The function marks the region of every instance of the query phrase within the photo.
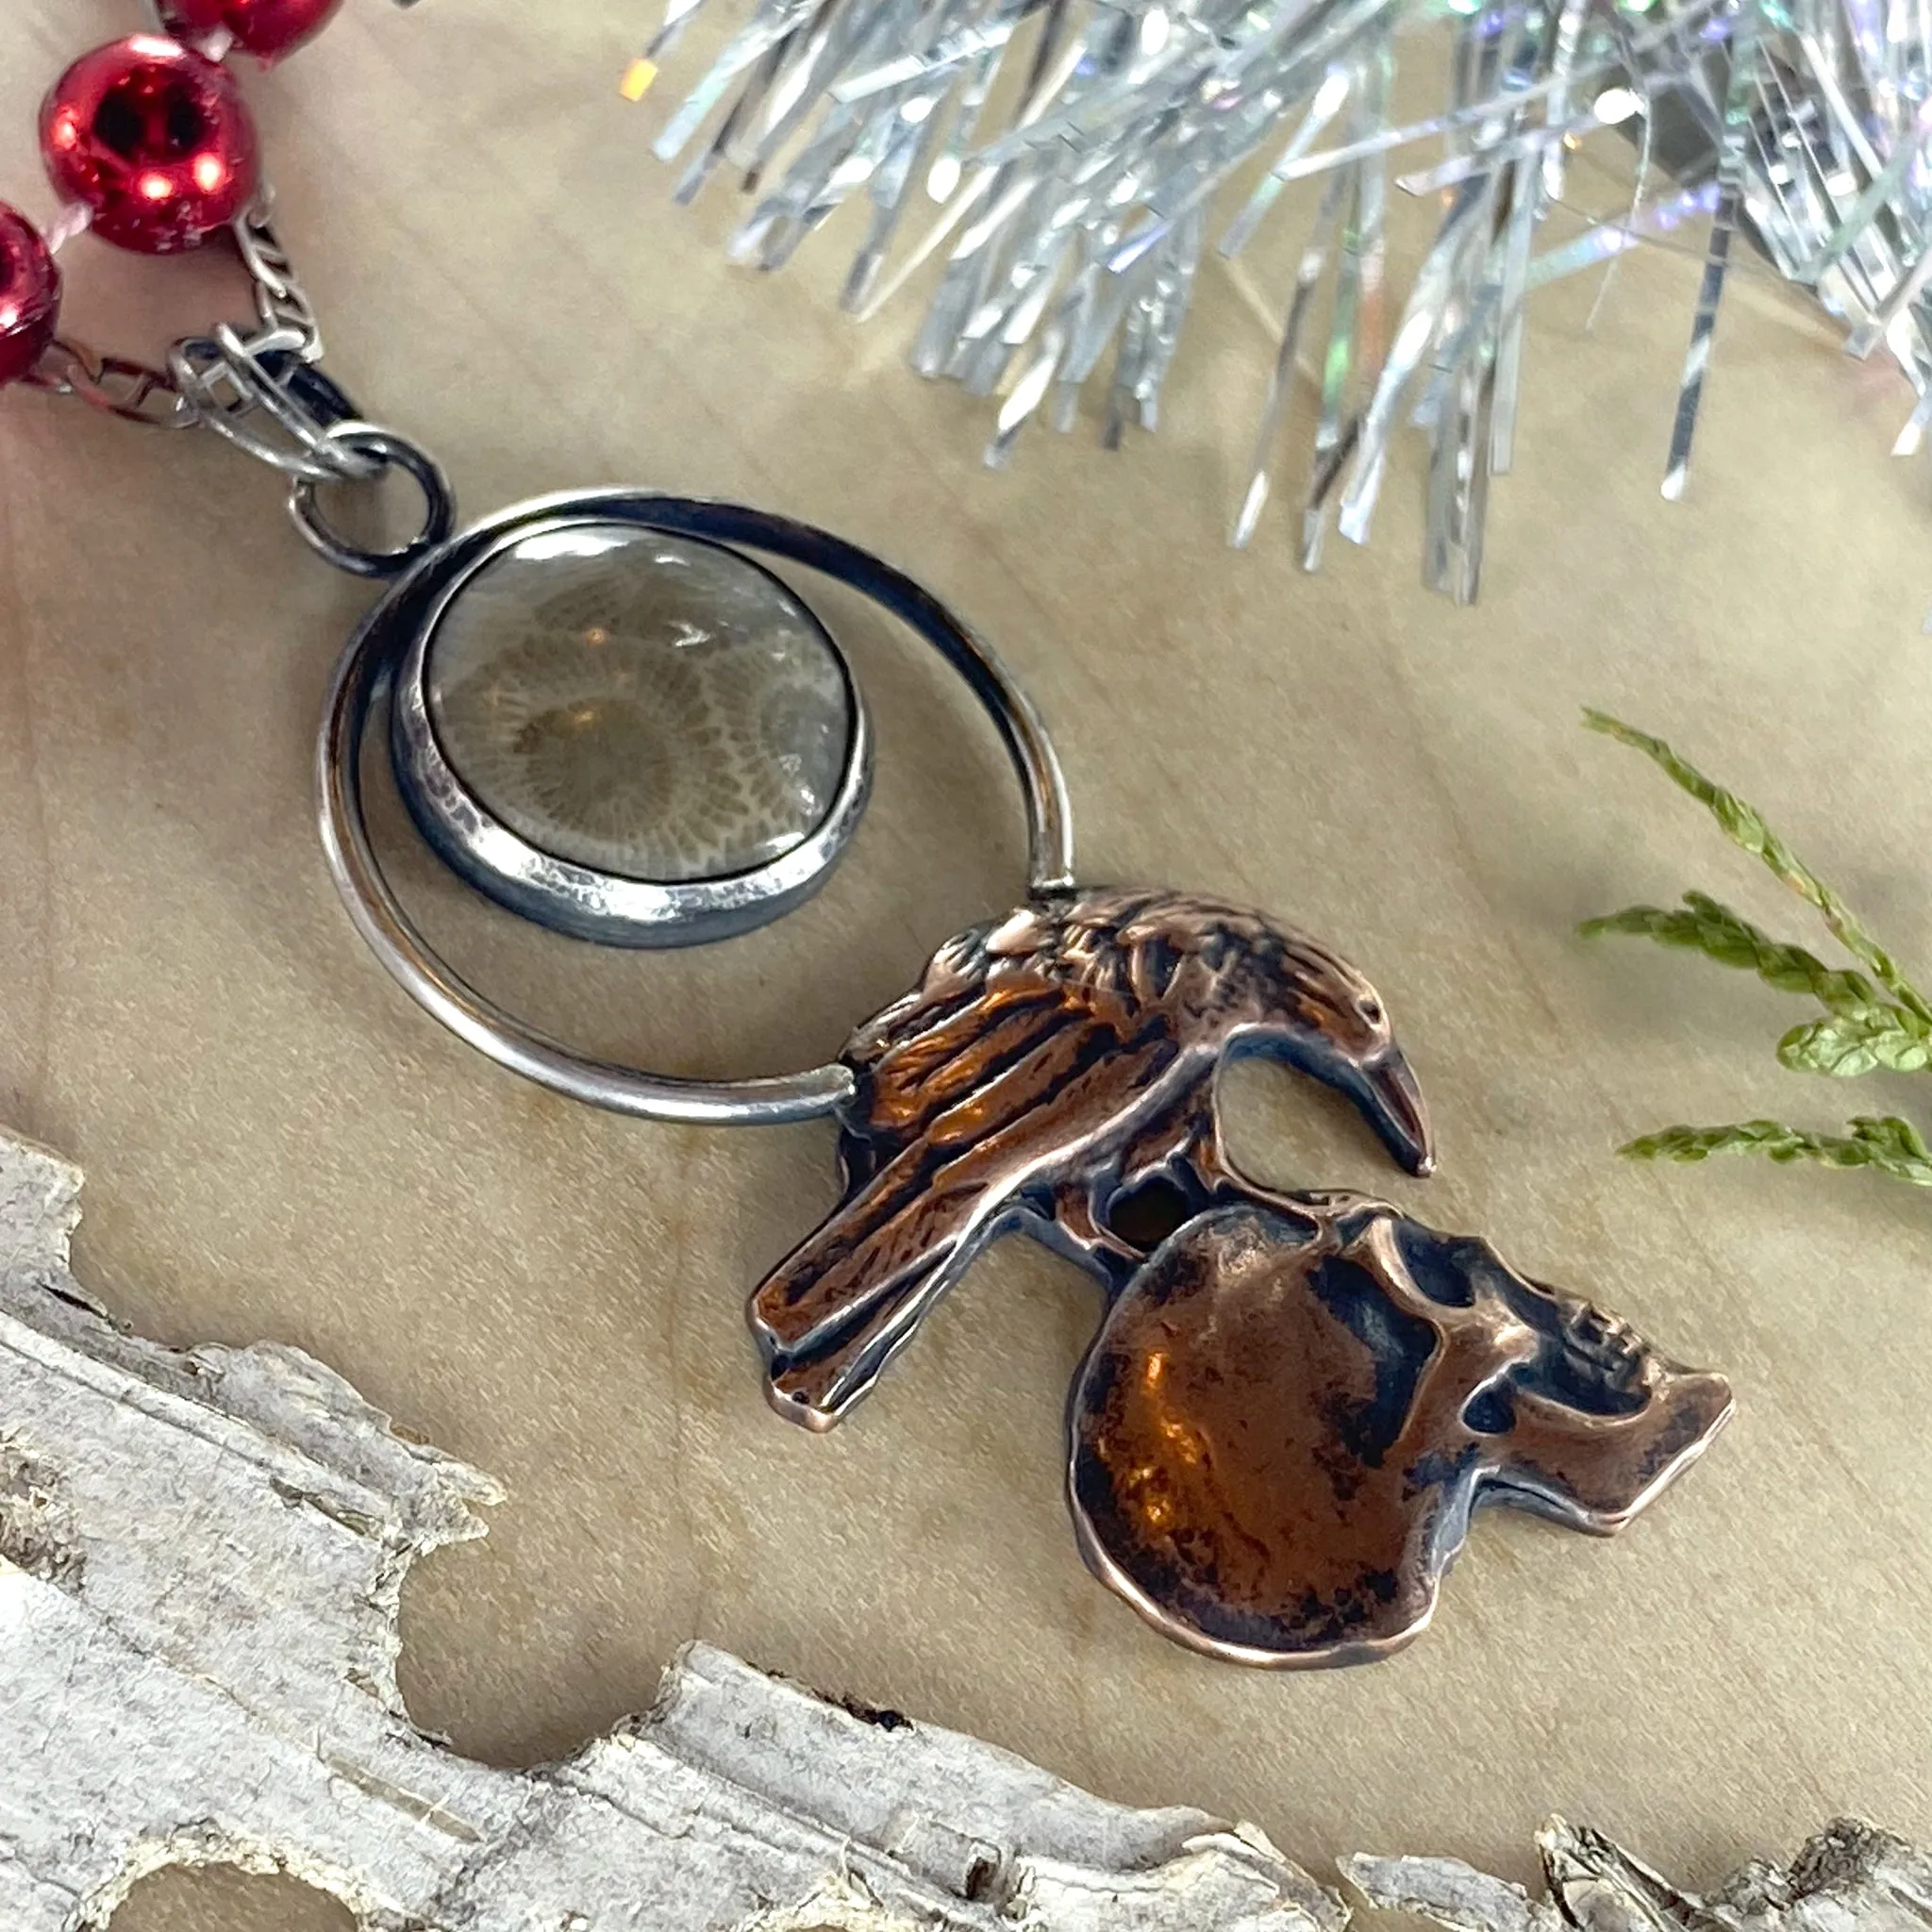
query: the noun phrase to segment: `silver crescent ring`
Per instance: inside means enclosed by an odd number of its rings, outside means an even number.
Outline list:
[[[665,1075],[588,1058],[520,1022],[464,981],[425,940],[391,890],[368,835],[360,767],[370,711],[379,692],[397,690],[399,675],[420,681],[425,641],[457,590],[521,532],[618,524],[728,550],[758,550],[846,583],[908,626],[964,679],[995,728],[1020,782],[1027,827],[1030,891],[1038,897],[1070,890],[1074,882],[1071,813],[1060,763],[1038,711],[993,652],[920,583],[856,545],[811,525],[736,504],[620,490],[548,497],[514,507],[431,550],[389,590],[358,628],[333,675],[317,747],[320,830],[325,860],[353,923],[391,975],[435,1018],[499,1064],[558,1093],[623,1115],[696,1124],[781,1124],[834,1113],[855,1094],[855,1074],[841,1061],[780,1076],[706,1081]],[[529,848],[471,802],[463,809],[469,838],[458,838],[408,789],[438,777],[434,727],[413,687],[392,708],[392,746],[412,814],[438,853],[461,874],[515,910],[529,910],[522,895],[552,894],[544,924],[625,944],[685,943],[721,937],[792,909],[829,869],[864,804],[866,723],[855,694],[854,746],[817,874],[801,882],[774,864],[755,906],[718,892],[729,879],[664,888],[592,875]],[[586,878],[600,889],[584,918],[552,916]],[[508,849],[516,860],[498,876],[484,876],[482,858]],[[689,929],[649,936],[653,920]]]

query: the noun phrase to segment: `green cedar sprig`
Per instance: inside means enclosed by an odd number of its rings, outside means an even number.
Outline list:
[[[1750,971],[1775,989],[1817,1000],[1824,1016],[1790,1028],[1777,1043],[1778,1059],[1789,1069],[1846,1078],[1882,1069],[1905,1074],[1932,1071],[1932,1006],[1833,891],[1810,871],[1750,805],[1715,784],[1658,740],[1598,711],[1585,710],[1586,726],[1646,753],[1680,788],[1709,809],[1728,837],[1819,912],[1826,927],[1869,973],[1828,966],[1804,947],[1771,937],[1711,897],[1696,891],[1685,895],[1683,910],[1639,906],[1583,924],[1583,935],[1625,934],[1692,951],[1736,970]],[[1697,1162],[1715,1153],[1752,1153],[1781,1163],[1809,1161],[1839,1168],[1865,1167],[1920,1186],[1932,1186],[1932,1151],[1914,1125],[1896,1117],[1860,1116],[1843,1136],[1812,1134],[1767,1119],[1709,1128],[1674,1127],[1635,1140],[1619,1151],[1631,1158]]]
[[[1783,1164],[1805,1160],[1838,1168],[1868,1167],[1921,1186],[1932,1186],[1932,1153],[1912,1124],[1895,1117],[1857,1117],[1848,1137],[1806,1133],[1768,1119],[1712,1128],[1674,1127],[1632,1141],[1620,1151],[1633,1158],[1695,1163],[1715,1153],[1755,1153]]]
[[[1810,994],[1834,1012],[1862,1012],[1874,1005],[1877,997],[1870,981],[1854,971],[1830,969],[1802,947],[1774,941],[1707,895],[1694,891],[1685,893],[1686,911],[1641,906],[1587,922],[1580,929],[1585,936],[1617,933],[1643,935],[1660,943],[1698,951],[1724,965],[1751,971],[1779,991]]]

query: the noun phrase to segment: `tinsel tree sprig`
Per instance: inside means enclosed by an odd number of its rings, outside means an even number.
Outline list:
[[[1703,253],[1663,470],[1663,494],[1683,494],[1725,289],[1746,246],[1842,323],[1852,355],[1890,357],[1918,397],[1895,448],[1916,450],[1932,422],[1931,25],[1925,12],[1857,0],[745,0],[736,25],[653,142],[687,200],[716,175],[735,175],[753,197],[729,248],[735,259],[778,269],[846,203],[863,209],[842,301],[862,319],[933,264],[912,364],[996,401],[988,461],[1006,462],[1029,425],[1095,420],[1108,445],[1156,423],[1197,291],[1218,260],[1266,316],[1275,354],[1255,358],[1256,433],[1231,535],[1247,543],[1271,498],[1286,500],[1305,568],[1317,567],[1329,532],[1364,542],[1405,425],[1424,432],[1424,578],[1461,602],[1477,594],[1491,482],[1514,465],[1529,300],[1541,289],[1671,236]],[[638,100],[706,0],[663,0],[663,24],[624,86]],[[1431,210],[1432,238],[1417,257],[1391,242],[1402,201]],[[1257,272],[1246,250],[1265,229],[1279,236],[1280,266]],[[1412,76],[1447,93],[1415,114]]]
[[[1932,1005],[1833,890],[1807,866],[1751,805],[1711,781],[1661,741],[1598,711],[1585,711],[1586,725],[1642,752],[1711,813],[1726,835],[1819,913],[1827,929],[1866,971],[1828,965],[1802,945],[1772,937],[1711,896],[1695,891],[1685,893],[1682,909],[1640,905],[1583,924],[1583,935],[1624,934],[1691,951],[1735,970],[1748,971],[1777,990],[1815,1000],[1824,1012],[1786,1031],[1775,1051],[1789,1070],[1849,1078],[1880,1070],[1909,1074],[1932,1071]],[[1932,1187],[1932,1151],[1915,1124],[1894,1116],[1858,1116],[1843,1136],[1813,1133],[1764,1119],[1713,1127],[1675,1126],[1634,1140],[1619,1151],[1631,1158],[1697,1162],[1716,1153],[1752,1153],[1780,1163],[1809,1161],[1839,1168],[1862,1167],[1919,1185]]]

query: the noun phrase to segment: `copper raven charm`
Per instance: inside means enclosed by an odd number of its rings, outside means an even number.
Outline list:
[[[774,1407],[819,1431],[841,1420],[984,1245],[1020,1227],[1098,1274],[1115,1301],[1074,1391],[1072,1500],[1084,1551],[1097,1574],[1174,1638],[1247,1662],[1348,1662],[1391,1649],[1421,1628],[1479,1492],[1605,1530],[1615,1527],[1703,1444],[1728,1408],[1723,1383],[1702,1376],[1689,1404],[1624,1371],[1623,1330],[1602,1361],[1585,1361],[1582,1316],[1537,1324],[1524,1309],[1569,1308],[1489,1259],[1491,1276],[1519,1284],[1520,1296],[1456,1288],[1434,1327],[1407,1304],[1434,1302],[1410,1274],[1382,1281],[1357,1258],[1361,1228],[1399,1227],[1464,1257],[1477,1252],[1365,1202],[1344,1212],[1324,1196],[1266,1195],[1224,1158],[1215,1109],[1220,1069],[1244,1054],[1278,1059],[1349,1097],[1404,1167],[1426,1174],[1434,1153],[1423,1098],[1374,989],[1351,965],[1311,939],[1259,914],[1205,899],[1156,891],[1095,891],[1041,901],[946,943],[916,990],[858,1030],[843,1055],[858,1080],[842,1124],[842,1205],[760,1285],[749,1306]],[[1579,1419],[1571,1457],[1501,1454],[1497,1415],[1541,1417],[1541,1402]],[[1169,1210],[1152,1237],[1119,1210],[1158,1187]],[[1259,1249],[1280,1257],[1279,1274],[1252,1295]],[[1227,1217],[1247,1213],[1245,1257],[1235,1267]],[[1310,1500],[1316,1479],[1334,1491],[1330,1507]]]
[[[750,1307],[778,1407],[808,1428],[828,1429],[865,1393],[923,1317],[988,1241],[1019,1224],[1085,1259],[1141,1260],[1107,1230],[1113,1197],[1184,1162],[1218,1170],[1213,1088],[1224,1060],[1241,1052],[1277,1057],[1352,1096],[1410,1171],[1427,1173],[1434,1154],[1419,1091],[1374,989],[1354,968],[1311,940],[1253,913],[1197,898],[1146,891],[1096,893],[1032,906],[950,941],[935,957],[920,988],[858,1030],[843,1055],[859,1078],[841,1143],[846,1198],[836,1213],[771,1274]]]

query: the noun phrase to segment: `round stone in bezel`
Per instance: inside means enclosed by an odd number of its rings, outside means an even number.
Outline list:
[[[836,809],[847,785],[858,735],[857,698],[841,653],[808,608],[772,573],[724,546],[625,522],[591,518],[511,533],[458,585],[438,613],[423,648],[422,688],[430,728],[451,771],[485,814],[541,855],[616,880],[672,887],[714,884],[758,873],[805,847]]]

